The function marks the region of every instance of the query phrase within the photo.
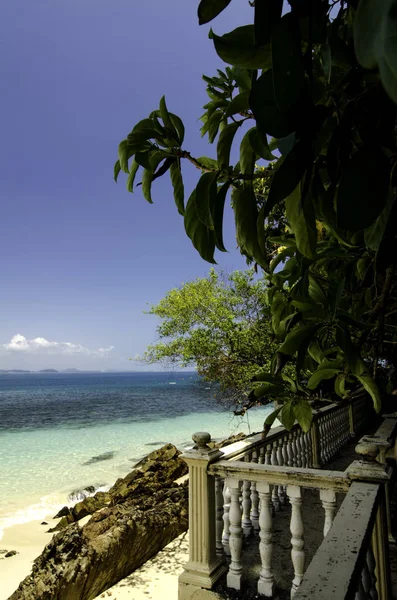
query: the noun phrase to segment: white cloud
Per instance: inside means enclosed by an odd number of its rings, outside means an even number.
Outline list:
[[[102,357],[107,356],[114,350],[114,345],[107,348],[100,348],[96,350],[92,350],[81,345],[68,342],[64,342],[50,341],[42,337],[38,337],[29,340],[24,336],[18,333],[12,337],[9,343],[1,345],[1,349],[11,352],[20,352],[32,354],[61,354],[65,355],[79,354]]]

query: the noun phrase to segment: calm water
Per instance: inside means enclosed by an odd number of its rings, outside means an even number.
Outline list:
[[[164,373],[95,374],[48,374],[0,375],[0,540],[4,528],[14,524],[44,518],[65,504],[72,503],[72,493],[91,485],[105,489],[119,477],[128,473],[134,463],[147,453],[167,442],[172,442],[182,448],[190,444],[191,434],[198,430],[209,431],[213,437],[224,437],[236,431],[259,431],[269,408],[250,411],[249,421],[234,417],[216,404],[211,387],[199,381],[194,373]]]

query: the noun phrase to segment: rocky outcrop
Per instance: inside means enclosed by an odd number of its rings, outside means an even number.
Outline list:
[[[32,572],[20,585],[8,600],[91,600],[142,565],[171,541],[188,528],[188,484],[178,485],[174,480],[187,473],[187,465],[179,456],[179,451],[170,444],[152,453],[137,465],[136,469],[126,477],[118,480],[108,492],[101,492],[80,502],[62,517],[63,529],[56,534],[40,556],[34,562]],[[77,517],[93,514],[88,523],[82,527],[76,522]]]
[[[107,506],[113,506],[129,498],[139,506],[141,502],[145,502],[145,497],[160,489],[171,482],[186,474],[188,470],[185,461],[180,458],[180,452],[173,444],[167,444],[161,448],[151,453],[135,465],[134,470],[125,477],[118,479],[108,492],[99,491],[95,495],[86,497],[71,508],[63,507],[54,518],[63,517],[51,531],[59,530]]]

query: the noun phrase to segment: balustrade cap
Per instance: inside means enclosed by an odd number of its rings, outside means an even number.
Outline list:
[[[211,435],[207,432],[197,432],[192,435],[192,439],[196,444],[198,449],[209,449],[208,443],[211,441]]]

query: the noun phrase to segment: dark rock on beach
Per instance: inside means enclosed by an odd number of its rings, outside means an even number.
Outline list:
[[[11,550],[7,552],[6,551],[5,558],[8,558],[16,555],[17,553],[18,555],[18,552],[14,550]]]
[[[117,481],[108,492],[99,492],[79,502],[68,512],[62,508],[63,516],[56,528],[60,530],[47,545],[42,553],[34,562],[32,571],[8,600],[91,600],[138,568],[180,534],[188,529],[188,482],[179,485],[174,481],[187,473],[188,469],[175,446],[168,444],[144,458],[129,475]],[[77,521],[88,514],[92,515],[88,523],[81,527]]]

